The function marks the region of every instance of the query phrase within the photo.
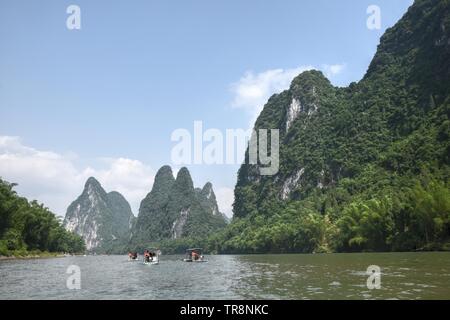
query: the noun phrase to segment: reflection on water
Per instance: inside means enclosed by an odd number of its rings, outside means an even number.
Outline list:
[[[208,264],[183,263],[180,256],[162,256],[160,265],[144,265],[139,262],[128,262],[126,256],[96,256],[17,261],[0,261],[0,299],[7,299],[450,299],[450,253],[374,253],[369,254],[291,255],[253,255],[231,256],[210,256]],[[369,265],[377,265],[381,267],[381,290],[369,290],[366,285],[367,277],[366,270]],[[78,265],[81,269],[81,290],[67,290],[66,281],[69,276],[66,272],[69,265]]]

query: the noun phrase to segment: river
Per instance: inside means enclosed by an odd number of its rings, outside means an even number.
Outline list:
[[[182,256],[161,256],[160,265],[145,265],[140,262],[128,262],[126,256],[94,256],[45,259],[0,261],[0,299],[214,299],[410,299],[450,299],[450,253],[429,252],[431,253],[378,253],[291,255],[218,255],[207,256],[209,263],[185,263],[181,261]],[[66,283],[71,274],[66,273],[70,265],[78,265],[80,272],[81,290],[69,290]],[[368,276],[366,272],[369,265],[377,265],[381,269],[379,289],[368,289],[367,282]]]

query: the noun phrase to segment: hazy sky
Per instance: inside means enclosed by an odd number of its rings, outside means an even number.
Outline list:
[[[19,183],[18,190],[20,194],[44,203],[57,214],[64,215],[67,207],[81,192],[85,181],[91,175],[97,177],[107,191],[118,190],[129,200],[135,214],[143,197],[150,191],[156,171],[164,164],[172,165],[175,171],[180,168],[171,164],[171,150],[175,144],[170,138],[174,129],[185,128],[192,131],[194,120],[202,120],[204,129],[213,128],[224,129],[248,128],[269,96],[288,87],[292,78],[304,69],[313,68],[321,69],[335,85],[343,86],[362,77],[375,52],[380,36],[404,14],[412,0],[379,1],[351,0],[338,1],[320,0],[311,1],[291,0],[272,1],[244,0],[72,1],[36,1],[0,0],[0,176],[6,180]],[[238,165],[189,165],[195,185],[200,187],[208,181],[212,182],[219,200],[220,209],[230,215]],[[67,7],[73,3],[81,8],[81,30],[70,30],[66,27]],[[368,5],[378,5],[381,10],[381,30],[369,30],[366,25]]]

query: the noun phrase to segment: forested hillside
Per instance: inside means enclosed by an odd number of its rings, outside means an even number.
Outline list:
[[[163,248],[164,252],[178,253],[191,246],[197,246],[213,233],[224,228],[227,224],[225,217],[219,210],[211,182],[206,184],[202,189],[195,188],[190,174],[187,168],[180,168],[175,179],[173,175],[172,170],[169,166],[163,166],[157,172],[151,192],[143,199],[129,246],[131,250],[142,249],[151,246],[157,246]]]
[[[25,256],[29,254],[39,254],[43,252],[74,253],[84,252],[84,241],[78,236],[65,230],[62,225],[61,221],[43,205],[34,201],[30,202],[26,199],[17,195],[13,189],[15,185],[7,182],[0,179],[0,255],[8,256],[12,255],[17,256]]]
[[[343,88],[334,87],[319,71],[304,72],[294,79],[289,89],[270,98],[256,122],[255,129],[280,129],[280,172],[275,176],[260,176],[258,165],[241,165],[235,190],[234,220],[224,231],[210,239],[209,246],[212,250],[225,253],[246,252],[315,252],[450,250],[450,202],[449,179],[450,129],[450,0],[416,0],[401,20],[383,35],[376,54],[362,80]]]

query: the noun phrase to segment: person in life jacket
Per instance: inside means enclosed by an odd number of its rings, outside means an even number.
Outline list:
[[[200,255],[196,252],[194,250],[192,253],[192,260],[196,261],[200,259]]]
[[[149,262],[152,261],[152,255],[149,250],[145,250],[144,253],[144,260],[145,262]]]

